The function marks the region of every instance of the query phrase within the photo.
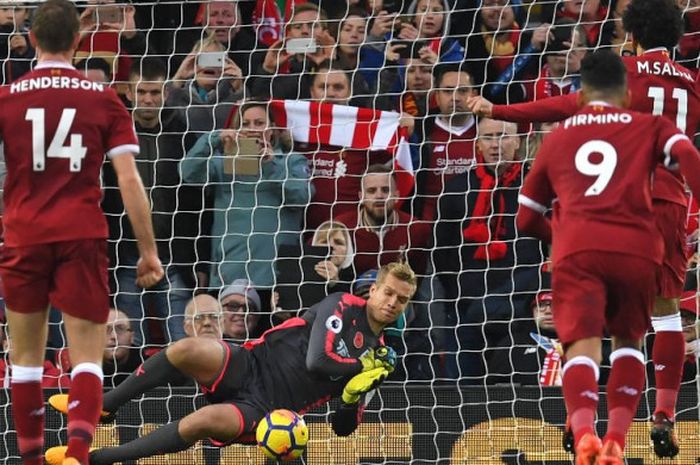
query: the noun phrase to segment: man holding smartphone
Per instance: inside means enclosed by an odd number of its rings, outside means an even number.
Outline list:
[[[277,42],[269,48],[261,65],[250,79],[250,87],[254,96],[262,98],[286,98],[293,99],[304,98],[303,92],[308,86],[305,82],[305,74],[312,68],[332,57],[335,41],[327,31],[327,17],[325,12],[315,4],[307,3],[295,6],[291,18],[285,29],[285,39]]]

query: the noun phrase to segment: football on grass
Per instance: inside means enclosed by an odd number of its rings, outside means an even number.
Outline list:
[[[279,409],[268,413],[260,422],[256,431],[256,440],[260,449],[270,458],[282,461],[297,459],[302,455],[308,441],[308,429],[303,419],[296,413],[289,410]]]

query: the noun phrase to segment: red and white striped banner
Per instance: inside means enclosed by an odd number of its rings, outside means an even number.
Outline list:
[[[395,176],[401,197],[407,197],[414,187],[414,173],[411,155],[405,128],[399,126],[399,113],[325,103],[293,100],[273,100],[271,106],[277,126],[288,129],[293,140],[300,142],[329,145],[359,150],[385,150],[393,155]]]

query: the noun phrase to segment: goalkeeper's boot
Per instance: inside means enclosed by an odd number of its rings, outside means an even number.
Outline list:
[[[596,465],[624,465],[624,460],[622,450],[618,443],[611,440],[607,440],[603,445],[597,460]]]
[[[662,412],[658,412],[653,415],[653,425],[651,429],[650,436],[653,442],[654,450],[657,456],[661,458],[674,458],[679,452],[679,445],[674,430],[674,422],[668,418],[666,414]]]
[[[566,422],[562,438],[562,446],[565,451],[569,453],[575,453],[574,438],[573,431],[572,431],[569,418],[567,414]]]
[[[69,405],[69,394],[56,394],[49,397],[48,402],[54,409],[64,414],[68,415]],[[100,423],[109,423],[114,421],[116,414],[108,412],[103,410],[100,415]]]
[[[79,461],[73,457],[65,457],[68,447],[66,446],[57,446],[48,449],[45,454],[45,460],[48,465],[82,465]],[[92,448],[89,450],[92,451],[96,449]]]
[[[601,450],[602,444],[600,439],[593,433],[586,433],[579,441],[575,449],[576,459],[575,465],[597,465],[596,461]]]

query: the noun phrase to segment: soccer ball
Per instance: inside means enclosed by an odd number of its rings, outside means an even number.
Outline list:
[[[308,429],[302,417],[292,411],[283,409],[279,409],[268,413],[261,421],[257,427],[256,434],[256,440],[259,447],[269,458],[282,461],[293,460],[299,458],[303,453],[308,441]]]

